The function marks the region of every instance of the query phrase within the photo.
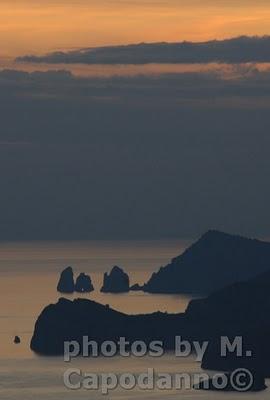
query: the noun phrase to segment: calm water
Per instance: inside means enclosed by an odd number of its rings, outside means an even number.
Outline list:
[[[149,358],[137,359],[133,358],[93,359],[75,359],[70,366],[66,364],[59,358],[36,357],[29,349],[29,343],[33,330],[34,322],[45,305],[58,301],[59,296],[55,289],[60,272],[66,265],[72,265],[76,274],[83,271],[91,275],[96,291],[85,297],[95,300],[119,310],[129,313],[152,312],[158,310],[173,312],[184,311],[190,299],[185,296],[152,295],[135,292],[123,295],[100,294],[99,289],[102,282],[103,273],[116,264],[125,268],[130,274],[132,284],[145,282],[154,270],[165,264],[173,257],[181,253],[190,242],[180,241],[121,242],[44,242],[5,244],[0,244],[0,399],[47,400],[76,400],[105,398],[100,392],[81,391],[70,391],[63,386],[63,372],[69,367],[77,367],[86,372],[120,372],[144,373],[149,367],[161,372],[192,372],[199,371],[199,365],[191,358],[179,360],[171,354],[158,359]],[[128,391],[118,389],[111,392],[108,399],[177,399],[182,396],[191,400],[199,398],[205,399],[216,398],[216,394],[192,391],[142,391],[138,390]],[[265,399],[269,397],[269,391],[256,395],[219,395],[220,399],[225,396],[230,400],[238,398],[252,398]],[[23,338],[20,346],[13,345],[13,339],[16,334]]]

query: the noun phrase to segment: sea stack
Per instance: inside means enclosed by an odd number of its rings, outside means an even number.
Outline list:
[[[15,336],[14,340],[14,344],[20,344],[21,342],[21,340],[19,336]]]
[[[73,293],[75,289],[74,280],[73,270],[72,267],[68,266],[65,270],[62,271],[57,287],[58,292],[63,293]]]
[[[90,276],[85,274],[86,273],[81,273],[78,277],[76,281],[75,287],[75,291],[78,292],[82,293],[87,292],[92,292],[94,289]]]
[[[129,277],[120,267],[116,266],[114,266],[110,273],[105,273],[104,276],[103,285],[101,289],[101,292],[108,293],[122,293],[129,292],[130,288]]]

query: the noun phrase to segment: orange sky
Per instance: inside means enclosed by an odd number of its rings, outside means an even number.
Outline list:
[[[109,44],[162,41],[201,40],[237,36],[242,34],[255,35],[270,34],[270,0],[204,0],[69,0],[1,0],[0,7],[0,29],[1,55],[12,56],[28,53],[41,53],[53,50]]]

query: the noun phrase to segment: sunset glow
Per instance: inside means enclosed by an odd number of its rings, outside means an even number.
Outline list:
[[[184,1],[168,0],[164,1],[156,0],[119,1],[99,0],[60,1],[44,0],[22,0],[12,1],[2,0],[0,6],[0,29],[1,51],[2,56],[20,55],[26,53],[41,53],[54,50],[110,44],[165,41],[175,41],[190,40],[197,41],[243,35],[263,35],[269,33],[270,19],[270,6],[268,1],[218,1],[208,0],[204,2],[193,0]]]

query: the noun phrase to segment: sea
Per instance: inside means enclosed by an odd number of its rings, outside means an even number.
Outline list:
[[[134,399],[173,400],[183,398],[187,400],[204,399],[269,399],[270,390],[255,394],[239,393],[221,393],[194,390],[192,386],[161,388],[156,384],[150,388],[141,388],[137,384],[131,388],[125,388],[119,385],[103,394],[101,375],[115,374],[118,378],[126,374],[131,374],[136,378],[153,370],[156,375],[167,374],[173,377],[177,374],[187,374],[192,377],[203,372],[194,356],[178,358],[173,352],[157,358],[149,355],[142,357],[123,357],[75,358],[69,363],[64,362],[63,357],[41,357],[30,351],[30,342],[37,317],[48,304],[56,303],[61,296],[56,289],[60,273],[66,266],[72,266],[76,277],[81,271],[90,274],[96,291],[89,294],[64,296],[70,299],[81,297],[90,299],[105,304],[109,304],[111,308],[130,314],[158,312],[183,313],[192,297],[181,295],[161,295],[133,292],[126,294],[104,294],[100,292],[104,272],[108,272],[115,265],[121,266],[130,276],[131,284],[146,282],[153,272],[165,265],[174,257],[182,253],[190,244],[191,240],[157,240],[155,241],[122,241],[16,242],[12,243],[6,242],[0,244],[0,400],[63,400],[112,399],[117,400]],[[75,369],[83,374],[95,374],[99,379],[97,389],[88,389],[82,387],[75,389],[68,388],[64,383],[65,372]],[[20,344],[13,343],[16,334],[22,339]]]

